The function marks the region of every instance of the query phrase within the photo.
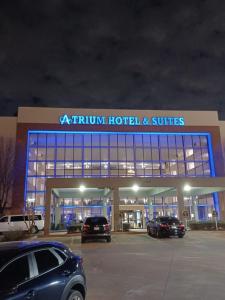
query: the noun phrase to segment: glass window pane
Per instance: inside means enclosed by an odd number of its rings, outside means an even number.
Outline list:
[[[68,134],[67,132],[66,137],[66,144],[65,142],[66,146],[73,146],[73,134]]]
[[[32,147],[38,146],[37,145],[37,138],[38,140],[37,134],[30,134],[29,137],[29,141],[30,141],[29,145]]]
[[[190,136],[184,136],[184,147],[192,147],[192,137]]]
[[[37,158],[37,149],[35,148],[30,148],[29,151],[29,160],[36,160]]]
[[[57,139],[57,146],[62,146],[60,147],[65,146],[65,134],[58,134],[56,135]]]
[[[104,161],[108,161],[108,148],[103,148],[99,149],[101,150],[101,160]]]
[[[115,134],[111,134],[110,137],[110,146],[117,146],[117,135]]]
[[[57,160],[64,160],[65,148],[57,148]]]
[[[91,161],[91,148],[85,148],[84,151],[84,160]]]
[[[80,134],[75,134],[74,137],[74,146],[77,147],[82,146],[82,135]]]
[[[126,153],[127,157],[127,161],[134,161],[134,150],[131,148],[127,148]]]
[[[122,134],[118,134],[118,146],[121,147],[125,147],[125,135]]]
[[[136,157],[136,160],[138,160],[141,161],[139,160],[143,161],[143,149],[141,148],[136,148],[136,155],[135,153]]]
[[[46,148],[38,148],[37,160],[46,160]]]
[[[159,150],[157,149],[152,149],[152,160],[156,161],[159,160]]]
[[[168,147],[171,148],[175,148],[176,144],[175,137],[175,135],[168,135]]]
[[[129,134],[131,135],[126,135],[126,146],[129,147],[133,147],[133,135]]]
[[[55,148],[47,148],[47,151],[46,160],[54,160],[55,158]]]
[[[151,144],[150,137],[150,135],[143,134],[143,146],[146,147],[150,148]]]
[[[28,259],[26,255],[24,256],[19,258],[14,261],[5,267],[0,273],[0,278],[1,286],[7,289],[15,287],[20,284],[30,279],[29,268]],[[15,270],[20,270],[18,271],[20,272],[16,271]]]
[[[124,148],[118,148],[118,160],[121,161],[126,161],[126,149]]]
[[[161,149],[160,150],[160,159],[163,160],[168,160],[169,159],[168,150],[163,148]]]
[[[55,134],[47,134],[47,147],[54,147],[56,142],[56,138]]]
[[[100,138],[99,134],[92,134],[92,146],[98,146],[99,148],[100,144]]]
[[[144,161],[147,161],[152,159],[151,153],[151,149],[149,148],[144,148]]]
[[[45,273],[46,272],[58,266],[59,264],[58,260],[55,255],[54,255],[48,250],[42,250],[34,253],[37,264],[39,274]]]
[[[92,159],[93,161],[98,160],[100,160],[100,149],[98,148],[92,148]]]
[[[160,147],[167,147],[168,146],[167,143],[167,136],[165,135],[160,135],[159,138],[159,143]]]
[[[84,134],[84,146],[91,146],[91,134]]]
[[[65,160],[73,160],[73,148],[66,148],[65,151]]]
[[[151,138],[151,143],[152,147],[158,147],[158,136],[154,135],[152,135]]]
[[[117,148],[110,148],[110,160],[118,160],[117,153]]]
[[[77,160],[82,160],[82,149],[80,148],[74,148],[74,158],[75,162]]]
[[[36,165],[37,163],[37,175],[41,176],[45,175],[45,163],[41,162],[37,162]]]
[[[142,135],[140,134],[135,134],[134,137],[134,141],[136,146],[142,146],[143,144],[142,139]]]
[[[99,135],[101,136],[101,146],[108,146],[108,135],[104,134]]]
[[[41,147],[46,147],[46,139],[47,141],[46,136],[45,134],[39,134],[38,137],[38,146]]]

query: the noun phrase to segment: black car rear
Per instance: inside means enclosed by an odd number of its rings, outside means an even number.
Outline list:
[[[97,216],[93,217],[87,217],[83,225],[81,235],[81,242],[83,243],[88,239],[104,239],[108,242],[112,241],[111,240],[111,235],[110,226],[106,218],[102,216]]]
[[[147,226],[147,231],[149,235],[151,235],[155,236],[159,238],[162,237],[177,236],[180,238],[182,238],[185,234],[185,227],[177,218],[173,217],[159,217],[150,221],[149,222]]]

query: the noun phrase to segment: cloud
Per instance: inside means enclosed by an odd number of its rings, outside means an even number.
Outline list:
[[[140,1],[130,0],[121,1],[117,0],[84,1],[78,0],[43,0],[36,2],[24,0],[6,1],[0,2],[0,106],[2,114],[11,115],[15,113],[17,105],[84,107],[158,109],[219,109],[221,117],[225,117],[224,92],[225,21],[224,17],[225,1],[182,1],[144,0]]]

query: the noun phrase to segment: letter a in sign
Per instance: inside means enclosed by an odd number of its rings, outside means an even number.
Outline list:
[[[72,120],[67,116],[69,115],[64,114],[66,115],[61,116],[60,119],[60,124],[63,124],[61,125],[66,124],[71,124]]]

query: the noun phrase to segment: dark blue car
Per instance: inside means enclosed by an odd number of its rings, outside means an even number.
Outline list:
[[[44,300],[50,299],[59,300],[84,300],[86,295],[86,280],[82,264],[82,260],[79,256],[75,255],[63,244],[56,242],[11,242],[0,244],[0,299],[15,300],[25,299]]]

